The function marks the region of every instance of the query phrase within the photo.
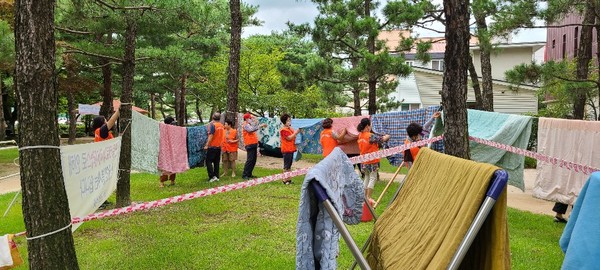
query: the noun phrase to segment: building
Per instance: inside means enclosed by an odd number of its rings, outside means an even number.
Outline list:
[[[509,42],[496,44],[491,57],[494,98],[494,108],[497,112],[517,114],[536,113],[538,108],[538,104],[536,92],[537,87],[528,85],[514,86],[505,81],[504,73],[515,66],[524,63],[530,63],[534,61],[542,61],[541,56],[545,42],[513,43]],[[399,110],[411,110],[440,104],[443,78],[445,43],[442,37],[426,37],[418,40],[431,40],[433,43],[430,51],[431,61],[424,63],[416,59],[414,50],[403,54],[408,65],[413,66],[413,73],[405,77],[396,77],[399,83],[393,97],[403,103]],[[379,37],[384,39],[388,48],[393,48],[402,38],[397,36],[410,34],[408,32],[395,30],[382,32]],[[480,58],[480,51],[476,39],[472,39],[470,50],[474,59],[474,64],[479,76],[481,75]],[[475,103],[475,97],[473,89],[469,87],[467,105],[471,108]],[[395,50],[389,50],[401,56],[402,53]]]
[[[559,61],[567,59],[569,60],[575,58],[577,55],[577,49],[580,43],[581,26],[576,24],[581,24],[583,20],[583,16],[576,13],[572,13],[557,23],[552,24],[553,26],[564,25],[570,25],[568,26],[552,28],[552,27],[547,28],[546,52],[545,57],[545,61]],[[597,37],[596,32],[594,29],[592,39],[592,55],[597,56]]]

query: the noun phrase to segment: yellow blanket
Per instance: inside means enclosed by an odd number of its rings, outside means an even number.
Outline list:
[[[367,259],[372,269],[446,269],[451,259],[465,235],[485,197],[493,172],[498,168],[492,165],[474,162],[439,153],[423,147],[420,151],[417,160],[406,178],[406,182],[394,203],[382,214],[375,224],[373,239],[368,250]],[[510,255],[508,235],[505,188],[461,264],[461,269],[510,269]]]

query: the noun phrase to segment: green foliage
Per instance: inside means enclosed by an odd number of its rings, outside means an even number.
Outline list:
[[[534,63],[518,65],[505,73],[508,82],[517,86],[521,84],[542,84],[537,93],[540,100],[550,102],[540,103],[539,115],[546,117],[565,118],[573,113],[572,103],[575,97],[576,89],[585,89],[589,92],[587,104],[596,104],[595,97],[598,97],[598,85],[594,81],[598,79],[597,67],[591,62],[587,81],[580,81],[575,79],[576,64],[576,60],[556,62],[551,61],[541,64]],[[596,114],[593,118],[597,118]]]
[[[12,73],[14,67],[15,59],[15,51],[14,44],[15,40],[13,31],[10,26],[6,21],[0,19],[0,72],[8,72]]]
[[[69,136],[69,125],[67,124],[59,124],[59,134],[61,138],[68,138]],[[85,126],[83,125],[76,125],[76,137],[85,137],[89,136],[85,133]]]
[[[362,98],[366,97],[362,92],[366,91],[368,83],[376,83],[378,88],[376,101],[378,111],[385,111],[399,106],[398,102],[388,97],[391,91],[395,89],[397,82],[386,79],[388,75],[408,75],[409,71],[402,56],[391,56],[383,41],[375,40],[379,33],[386,25],[375,18],[371,11],[367,12],[365,5],[371,10],[375,10],[380,5],[379,1],[371,1],[367,4],[363,1],[357,0],[335,1],[325,1],[313,0],[321,14],[315,18],[314,25],[309,32],[318,49],[318,54],[321,59],[314,59],[307,71],[310,76],[320,81],[326,81],[332,83],[339,84],[344,91],[351,92],[354,97]],[[416,17],[421,15],[415,14],[397,17],[397,20]],[[363,104],[354,104],[355,107]]]
[[[537,160],[533,158],[527,157],[525,157],[524,164],[524,168],[527,169],[535,169],[537,165]]]

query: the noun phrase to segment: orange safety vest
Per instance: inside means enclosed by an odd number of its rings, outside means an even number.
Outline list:
[[[404,151],[404,161],[409,162],[414,162],[416,159],[420,149],[420,147],[413,147]],[[405,142],[405,146],[413,142],[410,139],[406,139]]]
[[[230,130],[225,130],[225,139],[223,143],[222,150],[224,152],[237,152],[238,147],[238,143],[236,142],[227,142],[227,140],[235,140],[237,137],[237,130],[233,129],[228,129]]]
[[[280,129],[281,143],[281,153],[293,153],[296,151],[295,140],[295,139],[290,140],[286,139],[282,134],[281,136],[281,132],[285,130],[288,131],[293,134],[294,130],[290,127],[282,127],[284,128]]]
[[[337,140],[333,137],[333,130],[330,128],[323,130],[320,135],[320,141],[323,151],[323,157],[325,157],[329,155],[338,144]]]
[[[245,147],[246,146],[255,144],[259,144],[258,143],[257,131],[249,132],[246,131],[244,127],[242,131],[242,133]]]
[[[376,143],[370,143],[370,138],[372,134],[369,132],[364,131],[359,134],[357,142],[359,147],[360,153],[362,155],[369,153],[375,152],[379,150],[379,145]],[[368,162],[363,162],[363,164],[374,164],[378,163],[381,159],[374,159],[376,160],[366,161]]]
[[[94,142],[100,142],[106,140],[112,139],[114,138],[111,131],[108,132],[108,137],[106,138],[102,138],[100,135],[100,128],[99,128],[94,131],[95,136],[94,138]]]
[[[213,124],[215,128],[215,132],[214,133],[211,141],[208,146],[211,147],[218,147],[218,148],[222,147],[224,140],[225,133],[224,132],[224,126],[219,122],[214,122]]]

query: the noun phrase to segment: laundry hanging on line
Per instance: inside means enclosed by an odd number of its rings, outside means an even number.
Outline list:
[[[532,121],[532,117],[528,116],[516,115],[482,111],[467,109],[468,117],[468,131],[470,136],[480,138],[523,149],[527,148],[528,143],[531,132]],[[469,146],[471,159],[475,161],[493,164],[502,168],[508,172],[509,176],[508,184],[516,187],[522,190],[525,188],[523,179],[524,165],[524,156],[513,153],[500,149],[479,144],[471,141]],[[444,130],[442,116],[436,121],[432,135],[435,136],[442,134]]]
[[[380,134],[386,134],[390,135],[390,140],[386,143],[389,148],[403,145],[407,138],[406,127],[411,123],[416,123],[422,126],[430,119],[433,114],[439,110],[439,106],[429,106],[431,107],[406,111],[388,112],[374,115],[371,117],[371,121],[373,132]],[[387,157],[391,165],[398,166],[403,162],[403,152]],[[432,149],[443,153],[443,143],[436,143],[438,142],[432,144]]]
[[[600,167],[600,122],[596,121],[590,121],[566,119],[546,118],[540,117],[538,125],[537,152],[547,155],[556,157],[560,157],[565,160],[581,164],[585,164],[596,168]],[[575,201],[588,176],[584,174],[556,166],[543,162],[538,162],[536,168],[537,175],[533,190],[533,196],[542,199],[572,205]]]

